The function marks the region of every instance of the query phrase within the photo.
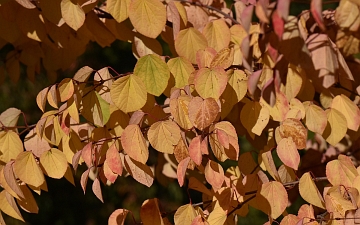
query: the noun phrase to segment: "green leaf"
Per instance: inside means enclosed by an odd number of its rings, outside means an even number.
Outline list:
[[[140,77],[146,86],[147,92],[156,96],[160,96],[164,91],[168,85],[168,81],[170,77],[170,72],[168,67],[166,63],[162,61],[160,57],[154,54],[152,54],[141,57],[136,64],[134,70],[134,75]]]

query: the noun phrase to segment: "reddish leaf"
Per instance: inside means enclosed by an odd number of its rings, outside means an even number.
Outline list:
[[[224,173],[223,169],[221,165],[211,160],[209,160],[205,168],[205,177],[208,183],[212,185],[215,190],[220,189],[224,181],[225,177],[224,178]]]
[[[189,145],[189,155],[192,160],[198,165],[200,165],[202,160],[202,148],[204,147],[201,140],[201,135],[199,135],[192,139]]]
[[[274,27],[274,31],[276,35],[277,35],[279,40],[283,39],[282,38],[282,36],[284,32],[284,21],[278,13],[278,11],[274,11],[274,13],[272,15],[272,22]]]
[[[322,0],[311,0],[310,10],[312,15],[319,26],[323,32],[324,31],[326,30],[325,26],[323,22],[322,13]]]
[[[289,138],[283,138],[279,143],[277,147],[277,151],[278,155],[281,160],[285,165],[290,167],[294,169],[295,170],[297,170],[300,162],[300,156],[296,147],[296,145],[293,140],[292,137],[287,137]]]
[[[89,142],[89,143],[85,145],[81,152],[81,156],[82,158],[85,162],[88,168],[92,167],[93,165],[93,155],[92,146],[92,142]],[[74,162],[73,165],[74,167]]]
[[[116,143],[115,143],[110,146],[106,153],[106,161],[109,167],[112,171],[120,176],[121,176],[123,169],[122,163],[121,160],[120,155],[117,148],[116,147]]]
[[[183,159],[179,164],[177,168],[177,174],[178,182],[181,188],[183,186],[185,178],[187,166],[188,166],[190,159],[190,157],[186,157],[188,158]]]
[[[102,202],[104,202],[103,200],[101,188],[99,179],[97,178],[96,178],[93,183],[92,186],[93,193],[95,194],[98,199]]]
[[[87,182],[89,175],[90,169],[87,169],[81,176],[80,183],[84,192],[85,195]]]
[[[117,209],[111,214],[108,220],[108,225],[124,225],[125,220],[127,215],[129,212],[128,210],[124,209]]]

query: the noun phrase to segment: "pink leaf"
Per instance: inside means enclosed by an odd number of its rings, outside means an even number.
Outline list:
[[[93,166],[92,153],[92,142],[89,142],[89,143],[85,145],[81,152],[81,156],[85,162],[88,168],[89,168]]]
[[[322,0],[311,0],[310,10],[312,14],[312,15],[322,31],[324,31],[326,30],[325,26],[323,22],[322,13]]]
[[[262,70],[258,70],[254,72],[249,76],[248,80],[247,84],[248,82],[248,90],[250,94],[250,95],[254,95],[254,94],[256,90],[259,79],[262,72]]]
[[[123,169],[122,163],[121,160],[120,155],[117,148],[116,147],[116,143],[112,144],[106,153],[106,160],[110,169],[115,173],[121,176]]]
[[[277,11],[273,11],[275,12],[272,15],[272,20],[275,34],[277,35],[279,40],[283,39],[282,38],[282,36],[284,32],[284,21],[280,16]]]
[[[101,190],[100,182],[98,178],[96,178],[93,183],[92,188],[93,192],[98,199],[102,202],[104,202],[103,199],[102,193]]]
[[[86,191],[86,187],[89,174],[90,170],[91,169],[88,169],[82,174],[81,178],[80,183],[84,192],[84,195]]]
[[[177,170],[177,174],[178,182],[181,188],[183,186],[186,173],[186,170],[190,160],[190,157],[188,157],[184,159],[179,163]]]
[[[200,135],[192,139],[189,145],[189,155],[192,160],[198,165],[200,165],[202,160],[201,142],[201,137]]]

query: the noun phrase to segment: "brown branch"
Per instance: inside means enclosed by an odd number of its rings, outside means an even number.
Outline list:
[[[315,182],[322,181],[326,181],[329,179],[326,177],[316,177],[314,178],[311,179]],[[295,185],[299,183],[299,180],[291,182],[288,182],[283,184],[283,186],[288,187],[286,186],[291,186]]]

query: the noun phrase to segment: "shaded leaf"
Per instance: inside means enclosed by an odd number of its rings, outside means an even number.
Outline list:
[[[125,221],[126,217],[129,212],[128,210],[124,209],[117,209],[113,212],[112,212],[108,220],[108,225],[123,225]]]
[[[161,213],[159,207],[158,199],[156,198],[152,198],[154,199],[148,199],[144,201],[141,207],[140,212],[140,217],[144,225],[164,225],[164,221],[163,221]]]
[[[151,170],[148,166],[141,163],[133,160],[127,155],[126,154],[124,161],[125,167],[128,173],[136,180],[140,183],[148,187],[150,187],[152,184],[154,180],[154,176],[152,171]]]

